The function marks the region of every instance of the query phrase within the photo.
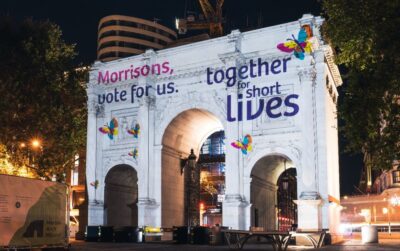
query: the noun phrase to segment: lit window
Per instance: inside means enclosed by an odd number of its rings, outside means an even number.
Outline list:
[[[71,185],[73,186],[78,185],[79,181],[78,183],[79,173],[79,155],[75,155],[74,168],[75,169],[71,170]]]

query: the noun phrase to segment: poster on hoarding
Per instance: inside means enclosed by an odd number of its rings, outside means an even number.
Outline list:
[[[0,175],[0,247],[27,247],[54,246],[64,246],[67,240],[66,237],[66,212],[67,205],[66,198],[66,186],[58,183],[5,175]]]

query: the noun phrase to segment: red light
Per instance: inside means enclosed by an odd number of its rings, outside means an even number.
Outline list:
[[[204,203],[200,203],[199,206],[202,211],[204,208]]]

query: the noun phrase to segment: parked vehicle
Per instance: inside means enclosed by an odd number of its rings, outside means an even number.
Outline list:
[[[70,214],[69,231],[69,237],[71,238],[75,238],[76,236],[76,234],[79,230],[79,222],[77,218],[75,216],[71,215]]]
[[[59,248],[68,248],[69,232],[69,216],[67,198],[67,185],[59,183],[6,175],[0,175],[0,250],[6,249],[14,249]]]

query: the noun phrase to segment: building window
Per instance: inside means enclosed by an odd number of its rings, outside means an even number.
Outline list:
[[[400,184],[400,170],[397,170],[392,172],[393,179],[393,183],[396,184]]]
[[[102,23],[99,29],[103,28],[104,27],[115,25],[117,25],[117,21],[115,20],[112,20]]]
[[[107,52],[109,53],[101,54],[99,58],[101,60],[107,58],[113,57],[117,57],[117,56],[116,52]]]
[[[77,167],[76,167],[72,170],[71,171],[71,186],[75,186],[78,185],[79,172],[79,168]]]
[[[107,31],[103,33],[102,32],[99,38],[100,39],[101,39],[105,37],[112,36],[116,36],[117,34],[118,33],[114,30],[110,30],[112,31]]]
[[[71,170],[71,186],[74,186],[79,185],[79,155],[75,155],[74,168],[75,169]]]

